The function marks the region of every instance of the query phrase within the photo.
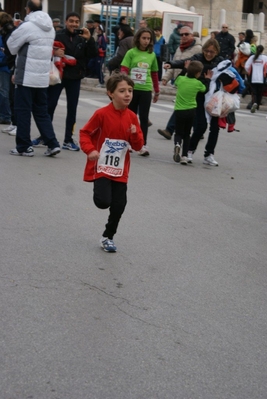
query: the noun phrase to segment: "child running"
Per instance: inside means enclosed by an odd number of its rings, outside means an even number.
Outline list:
[[[108,79],[106,87],[108,95],[112,102],[108,105],[96,111],[87,123],[80,131],[80,142],[81,148],[87,156],[87,161],[84,174],[84,181],[94,182],[94,192],[93,199],[96,206],[101,209],[105,209],[109,208],[109,215],[107,223],[100,242],[100,246],[107,252],[116,252],[117,249],[113,241],[120,219],[124,211],[127,201],[127,185],[130,163],[130,159],[129,150],[130,146],[136,151],[140,150],[144,144],[142,132],[136,114],[127,108],[132,99],[134,83],[131,78],[124,74],[119,73],[113,75]]]
[[[197,108],[196,97],[198,92],[206,92],[208,88],[212,74],[210,70],[204,75],[206,80],[205,85],[198,79],[202,73],[203,65],[200,61],[185,61],[185,68],[187,68],[187,72],[186,76],[179,75],[175,82],[177,89],[175,104],[174,111],[175,109],[176,122],[174,140],[174,153],[173,158],[175,162],[187,165],[187,154],[189,149],[190,135],[195,116],[196,106]],[[181,144],[183,144],[182,151],[182,158],[180,155]]]

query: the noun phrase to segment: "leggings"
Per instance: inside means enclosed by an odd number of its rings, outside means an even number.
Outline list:
[[[102,236],[107,238],[112,239],[116,232],[121,217],[125,209],[127,201],[127,183],[119,182],[112,180],[108,178],[102,177],[94,181],[94,192],[93,199],[96,206],[101,209],[105,209],[109,208],[109,215],[107,224],[105,225],[105,229]]]

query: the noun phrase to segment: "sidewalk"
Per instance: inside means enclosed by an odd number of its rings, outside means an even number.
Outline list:
[[[105,92],[105,88],[97,88],[98,82],[99,84],[98,79],[84,78],[81,83],[81,88],[84,90],[100,92]],[[176,93],[175,88],[173,88],[169,83],[166,87],[160,84],[160,99],[164,100],[171,101],[174,99]],[[246,109],[246,107],[250,100],[250,95],[248,95],[244,98],[240,97],[240,109]],[[267,112],[267,97],[263,97],[263,103],[260,108],[261,113],[262,112]]]

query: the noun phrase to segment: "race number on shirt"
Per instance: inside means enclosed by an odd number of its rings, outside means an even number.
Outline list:
[[[118,177],[122,176],[124,170],[125,156],[127,152],[129,145],[128,141],[122,140],[112,139],[106,138],[102,145],[100,152],[100,156],[98,160],[97,167],[97,173],[104,173],[111,176]]]
[[[131,71],[131,79],[135,82],[133,83],[144,84],[146,83],[147,75],[147,69],[145,68],[132,68]]]

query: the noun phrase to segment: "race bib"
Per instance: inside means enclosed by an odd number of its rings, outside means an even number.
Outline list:
[[[133,83],[144,84],[146,83],[147,75],[147,69],[145,68],[132,68],[131,71],[131,79],[135,82]]]
[[[124,140],[112,139],[106,138],[102,145],[100,152],[100,156],[97,163],[97,172],[106,174],[110,176],[119,177],[123,175],[125,159],[126,154],[129,146],[128,142]]]

